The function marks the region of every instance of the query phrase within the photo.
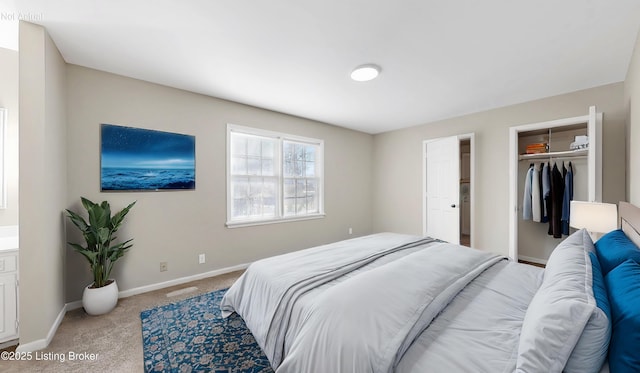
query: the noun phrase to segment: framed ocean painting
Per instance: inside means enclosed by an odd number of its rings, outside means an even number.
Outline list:
[[[171,190],[190,190],[195,189],[195,136],[108,124],[101,124],[101,191],[148,191]]]

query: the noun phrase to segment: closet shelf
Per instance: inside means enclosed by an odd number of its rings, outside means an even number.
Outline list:
[[[530,154],[523,154],[519,155],[519,160],[542,159],[554,158],[561,157],[565,158],[580,157],[584,157],[588,155],[588,148],[586,149],[581,149],[565,151],[555,152],[542,153]]]

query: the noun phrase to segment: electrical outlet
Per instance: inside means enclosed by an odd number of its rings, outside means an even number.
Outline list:
[[[348,234],[351,235],[353,234],[353,231],[351,227],[348,229]]]
[[[205,263],[205,254],[199,254],[199,264],[201,264]]]
[[[163,272],[168,270],[168,263],[166,262],[160,262],[160,272]]]

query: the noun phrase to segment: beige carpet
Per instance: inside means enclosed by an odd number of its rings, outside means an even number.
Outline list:
[[[88,316],[82,308],[67,313],[50,345],[44,350],[32,353],[31,361],[0,361],[0,372],[24,373],[29,372],[88,372],[131,373],[144,371],[141,330],[140,311],[191,297],[195,295],[229,287],[240,276],[242,270],[181,285],[121,299],[115,309],[107,315],[99,316]],[[166,294],[192,287],[197,287],[197,291],[193,291],[169,297]],[[68,357],[75,357],[76,360],[70,361]],[[79,360],[85,357],[89,360]]]

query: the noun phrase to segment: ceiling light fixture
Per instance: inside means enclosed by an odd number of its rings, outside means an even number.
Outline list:
[[[366,64],[357,67],[352,71],[350,75],[353,80],[361,82],[368,81],[375,79],[379,74],[381,69],[378,65],[372,64]]]

